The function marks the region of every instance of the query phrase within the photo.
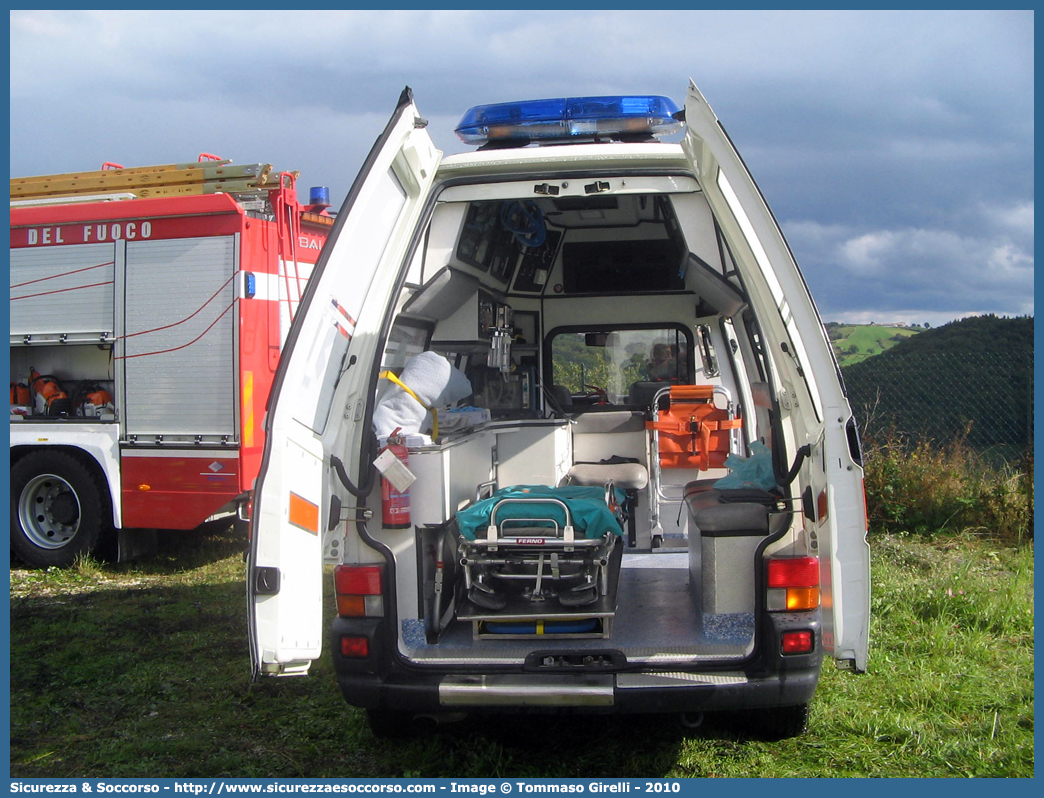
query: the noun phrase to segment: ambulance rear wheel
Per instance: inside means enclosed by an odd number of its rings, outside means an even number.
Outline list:
[[[768,741],[777,741],[802,735],[807,731],[809,715],[809,704],[757,710],[749,714],[747,718],[752,733],[759,738]]]
[[[72,566],[78,556],[93,552],[100,541],[105,523],[103,509],[107,506],[99,477],[83,461],[68,452],[42,450],[28,453],[16,462],[11,468],[11,500],[12,506],[11,545],[13,552],[30,567]]]
[[[377,709],[366,709],[367,723],[374,737],[385,739],[401,739],[411,737],[417,734],[418,728],[411,713],[400,711]]]

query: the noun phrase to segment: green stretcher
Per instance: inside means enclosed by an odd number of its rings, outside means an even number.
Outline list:
[[[487,611],[498,612],[512,603],[526,602],[545,607],[551,602],[567,610],[591,605],[608,592],[610,554],[623,536],[621,505],[626,495],[613,487],[520,485],[505,488],[457,512],[456,522],[459,533],[458,554],[463,567],[469,602]]]
[[[460,533],[467,541],[486,536],[492,518],[502,529],[514,527],[533,529],[564,529],[570,519],[576,536],[587,538],[599,538],[608,533],[618,536],[623,534],[621,523],[607,502],[607,490],[597,487],[575,486],[550,487],[541,485],[520,485],[505,488],[457,513],[457,522]],[[609,499],[619,506],[624,500],[624,492],[614,489]],[[562,505],[568,508],[568,519]]]

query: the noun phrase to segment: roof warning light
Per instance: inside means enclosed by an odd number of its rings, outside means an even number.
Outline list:
[[[637,139],[673,134],[682,128],[682,122],[674,116],[679,113],[679,108],[671,99],[661,96],[604,96],[549,99],[476,106],[467,111],[456,129],[458,137],[467,144],[543,142],[599,138],[632,138]]]

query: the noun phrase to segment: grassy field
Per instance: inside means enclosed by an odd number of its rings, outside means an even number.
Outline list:
[[[883,536],[872,539],[874,584],[870,672],[860,676],[825,669],[806,736],[775,744],[748,738],[725,718],[711,718],[696,732],[656,717],[629,719],[532,717],[506,723],[491,719],[447,725],[427,738],[390,742],[373,739],[360,712],[343,704],[327,656],[318,662],[310,677],[249,683],[242,538],[230,530],[206,537],[193,532],[164,542],[158,556],[136,565],[100,565],[88,561],[66,572],[11,569],[11,775],[17,777],[484,777],[1033,776],[1033,547],[1007,548],[968,536],[931,540]],[[584,740],[583,746],[562,746],[562,739]]]
[[[831,330],[831,340],[840,365],[845,366],[881,353],[898,342],[897,338],[906,338],[917,334],[920,330],[873,325],[843,325]]]

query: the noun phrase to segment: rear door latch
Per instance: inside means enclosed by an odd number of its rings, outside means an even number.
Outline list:
[[[256,595],[275,595],[279,593],[280,587],[280,572],[277,566],[259,566],[254,569],[254,591]]]

